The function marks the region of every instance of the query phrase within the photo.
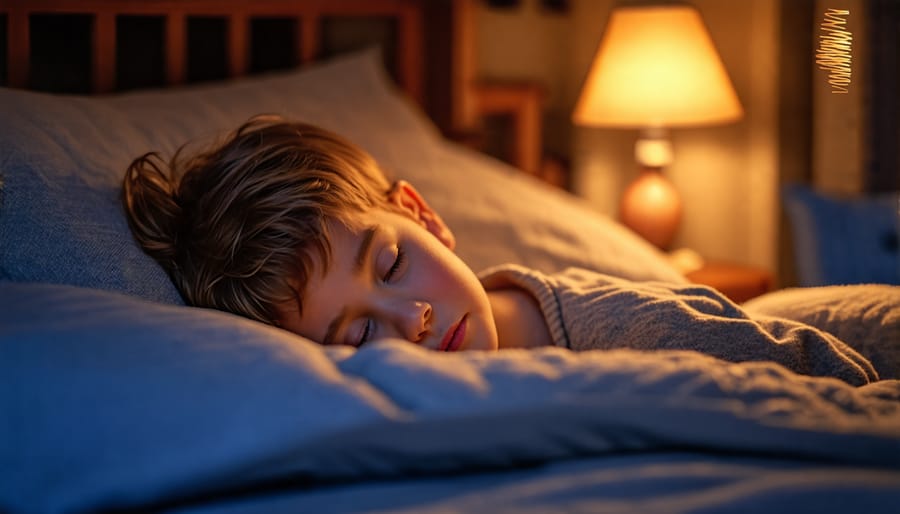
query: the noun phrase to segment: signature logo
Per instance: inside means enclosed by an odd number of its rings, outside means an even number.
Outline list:
[[[849,87],[851,82],[852,34],[847,28],[847,21],[846,17],[850,15],[850,10],[828,9],[824,14],[823,21],[820,26],[819,44],[815,57],[820,69],[828,72],[828,83],[831,87],[831,93],[845,94],[849,92]]]

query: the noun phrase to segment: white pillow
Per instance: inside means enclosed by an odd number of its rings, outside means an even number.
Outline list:
[[[582,267],[633,280],[656,280],[679,283],[687,281],[656,248],[616,221],[591,209],[583,199],[544,184],[514,168],[487,156],[448,142],[441,142],[432,149],[427,162],[408,162],[396,171],[398,176],[412,182],[457,235],[457,252],[476,272],[497,264],[513,262],[546,272],[558,271],[570,266]]]

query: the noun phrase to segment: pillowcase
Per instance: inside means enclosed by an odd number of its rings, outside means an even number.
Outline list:
[[[130,160],[152,149],[168,156],[185,142],[208,139],[235,128],[258,112],[273,112],[309,121],[340,133],[363,146],[389,167],[399,160],[422,160],[416,156],[435,140],[434,130],[394,91],[385,76],[378,52],[370,50],[292,73],[212,85],[99,97],[60,96],[0,88],[0,148],[3,156],[0,166],[0,278],[7,280],[61,283],[119,291],[166,303],[182,303],[179,293],[161,268],[134,243],[120,203],[121,180]]]
[[[868,283],[900,284],[900,194],[884,194],[844,199],[818,193],[804,186],[792,185],[783,190],[783,201],[792,228],[795,259],[800,286],[811,286]]]
[[[662,253],[645,240],[614,220],[591,209],[586,201],[566,192],[546,185],[510,166],[485,155],[449,142],[441,142],[429,156],[430,160],[397,170],[397,175],[412,182],[457,235],[457,254],[477,272],[498,264],[516,263],[548,273],[575,266],[633,280],[652,280],[679,283],[687,282]]]
[[[344,379],[321,347],[289,332],[219,311],[150,302],[112,292],[63,285],[12,283],[0,283],[0,412],[0,456],[4,469],[0,486],[0,512],[86,512],[114,506],[144,505],[166,495],[201,491],[225,477],[243,477],[250,482],[259,458],[276,462],[295,445],[334,430],[387,418],[398,410],[364,383]]]
[[[421,188],[456,233],[460,254],[476,271],[509,261],[551,272],[574,264],[633,279],[683,280],[658,251],[615,222],[589,210],[571,196],[552,191],[505,165],[442,141],[435,127],[394,86],[386,76],[378,50],[367,50],[298,71],[224,83],[101,97],[64,96],[0,89],[0,148],[4,157],[0,164],[0,280],[59,283],[118,291],[165,303],[182,304],[182,299],[164,271],[133,242],[120,202],[120,183],[130,160],[148,151],[160,151],[165,157],[189,141],[208,141],[259,113],[272,112],[317,124],[341,134],[368,150],[394,178],[405,178]]]

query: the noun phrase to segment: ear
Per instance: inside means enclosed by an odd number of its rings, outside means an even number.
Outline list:
[[[398,207],[401,212],[421,225],[452,251],[455,247],[455,238],[451,231],[436,212],[432,209],[414,187],[409,183],[403,180],[396,181],[388,194],[389,202]]]

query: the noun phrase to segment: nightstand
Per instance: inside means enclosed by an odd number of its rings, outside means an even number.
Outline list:
[[[767,292],[772,288],[772,277],[771,273],[763,269],[744,265],[714,261],[707,262],[699,269],[686,273],[686,277],[693,282],[710,286],[720,291],[736,303],[740,303]]]

